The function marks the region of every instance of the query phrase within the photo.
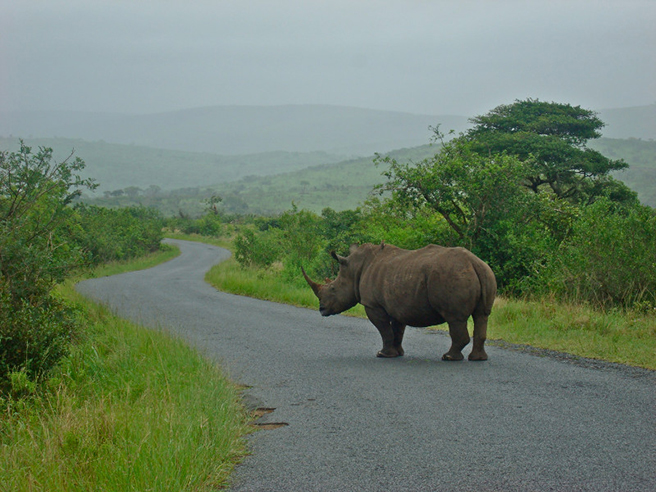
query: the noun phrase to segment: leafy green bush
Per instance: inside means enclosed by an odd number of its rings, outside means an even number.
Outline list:
[[[17,302],[12,300],[6,282],[0,284],[0,391],[7,391],[11,385],[12,374],[21,373],[31,381],[36,380],[55,366],[62,357],[68,354],[71,339],[80,331],[75,311],[61,300],[49,296],[41,299],[37,302],[23,299]]]
[[[261,234],[257,234],[251,229],[245,229],[242,233],[235,238],[234,247],[235,245],[235,258],[242,267],[246,267],[269,268],[279,257],[279,248],[275,241],[271,240],[270,235]]]
[[[567,300],[592,303],[597,305],[610,306],[617,305],[629,308],[647,308],[652,309],[656,307],[656,213],[648,207],[622,207],[607,199],[600,199],[593,204],[583,209],[580,217],[573,225],[571,233],[552,256],[544,270],[537,277],[538,289],[543,293],[550,293]]]
[[[64,224],[75,216],[68,206],[81,192],[81,187],[94,188],[93,182],[81,179],[77,173],[86,166],[81,159],[70,160],[72,156],[59,163],[52,163],[52,149],[41,148],[35,153],[22,142],[19,152],[0,152],[0,388],[4,388],[11,382],[11,374],[22,372],[26,377],[34,379],[50,369],[67,351],[68,343],[77,329],[75,317],[64,303],[52,297],[51,290],[55,283],[60,281],[74,268],[81,264],[83,256],[79,247],[66,241],[59,233]]]
[[[162,218],[157,210],[141,207],[131,207],[119,209],[110,209],[82,204],[75,207],[75,220],[69,221],[62,232],[69,241],[77,246],[87,254],[87,258],[90,263],[96,265],[105,262],[133,258],[159,249],[162,236]]]

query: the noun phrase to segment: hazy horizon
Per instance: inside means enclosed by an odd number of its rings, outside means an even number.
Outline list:
[[[650,105],[656,102],[656,2],[645,0],[606,1],[572,0],[429,1],[425,0],[333,1],[304,2],[297,0],[196,1],[191,3],[147,0],[32,0],[28,2],[0,1],[0,110],[61,110],[131,114],[148,114],[215,106],[254,106],[319,105],[342,106],[425,115],[458,115],[470,117],[517,99],[533,98],[573,104],[596,110]]]

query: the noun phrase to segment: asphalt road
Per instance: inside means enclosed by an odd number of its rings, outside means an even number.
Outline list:
[[[81,282],[77,289],[87,296],[107,304],[119,315],[177,334],[220,363],[234,381],[251,387],[244,394],[249,405],[276,409],[260,421],[289,424],[274,430],[260,430],[249,438],[252,453],[235,472],[231,490],[236,491],[614,491],[656,491],[656,373],[621,366],[490,346],[488,362],[443,362],[440,358],[450,345],[446,335],[409,327],[404,341],[405,358],[381,359],[374,357],[381,344],[377,331],[368,321],[341,316],[323,318],[315,311],[220,293],[202,280],[209,267],[227,257],[229,252],[203,244],[177,241],[183,255],[153,269]]]

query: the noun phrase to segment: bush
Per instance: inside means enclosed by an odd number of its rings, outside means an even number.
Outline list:
[[[77,246],[87,254],[87,258],[90,263],[96,265],[110,261],[130,259],[159,249],[162,236],[162,227],[163,221],[159,213],[154,209],[142,207],[130,207],[118,209],[110,209],[82,204],[75,207],[77,213],[76,220],[66,224],[64,233],[69,241]]]
[[[59,163],[52,163],[52,149],[41,148],[35,153],[22,142],[18,152],[0,152],[0,390],[11,384],[11,375],[19,373],[28,378],[35,379],[53,367],[66,352],[71,338],[77,329],[75,316],[66,305],[51,296],[52,287],[82,262],[83,256],[79,247],[67,241],[62,234],[68,222],[74,219],[74,214],[68,205],[81,194],[81,188],[94,188],[93,182],[81,179],[77,173],[86,166],[81,159],[70,160],[72,156]]]
[[[251,229],[245,229],[243,233],[237,236],[234,243],[235,249],[235,260],[243,267],[269,268],[279,257],[279,248],[275,241],[271,240],[268,235],[261,234],[257,234]]]
[[[571,233],[552,257],[537,279],[538,289],[543,293],[552,293],[560,298],[572,301],[582,301],[604,306],[613,306],[651,308],[656,307],[656,215],[653,210],[642,206],[625,208],[607,199],[600,200],[582,210],[580,218],[574,223]]]
[[[36,380],[55,366],[68,352],[71,340],[80,331],[75,311],[64,302],[51,296],[30,301],[23,299],[13,301],[5,281],[0,286],[0,392],[7,391],[11,385],[12,374],[21,373],[31,381]]]

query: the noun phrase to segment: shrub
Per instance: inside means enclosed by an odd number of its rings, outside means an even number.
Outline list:
[[[159,212],[153,209],[142,207],[130,207],[118,209],[109,209],[100,207],[81,204],[74,207],[77,213],[76,220],[66,224],[65,234],[69,241],[76,245],[87,254],[88,261],[95,265],[105,262],[133,258],[159,249],[162,236],[162,220]]]
[[[543,293],[550,292],[561,298],[573,301],[582,301],[604,306],[643,307],[656,308],[656,215],[651,208],[640,206],[625,208],[606,199],[600,200],[582,210],[580,218],[574,223],[570,236],[564,241],[537,278],[538,287]]]
[[[64,302],[49,295],[32,300],[22,299],[13,300],[6,282],[0,282],[0,392],[6,391],[11,385],[11,374],[22,373],[31,381],[36,380],[56,365],[62,357],[68,353],[70,341],[80,331],[75,311]]]
[[[279,257],[279,248],[275,241],[271,240],[268,235],[261,234],[257,234],[251,229],[245,229],[243,233],[237,236],[234,243],[235,249],[235,258],[241,267],[246,267],[269,268]]]

